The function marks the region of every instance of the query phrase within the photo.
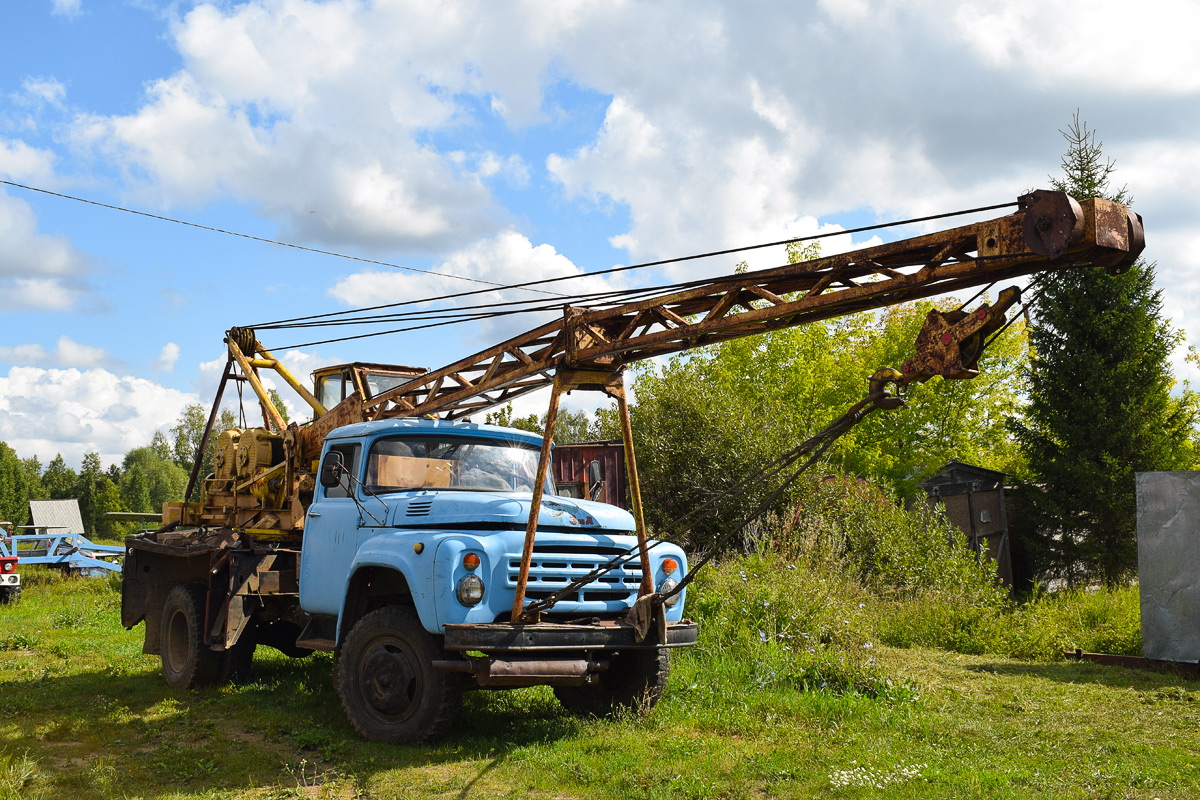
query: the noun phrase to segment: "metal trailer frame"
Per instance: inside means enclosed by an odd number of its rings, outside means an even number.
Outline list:
[[[11,554],[17,557],[21,566],[34,565],[44,565],[78,571],[85,576],[100,576],[122,571],[121,561],[125,553],[125,546],[96,544],[87,539],[84,535],[67,532],[66,526],[20,526],[17,530],[32,530],[36,533],[13,534],[10,538],[11,544]],[[0,552],[8,556],[7,548],[0,542]]]

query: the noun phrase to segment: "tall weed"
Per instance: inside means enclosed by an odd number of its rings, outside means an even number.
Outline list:
[[[35,760],[30,758],[27,752],[20,755],[0,751],[0,800],[35,800],[46,796],[47,788],[46,776],[41,773]]]
[[[738,684],[765,690],[777,688],[820,689],[876,695],[887,686],[875,663],[871,625],[865,614],[867,595],[858,583],[837,572],[817,570],[770,550],[746,556],[734,557],[701,572],[691,591],[688,613],[699,622],[704,634],[694,657],[705,673],[731,685]]]
[[[707,622],[706,640],[748,657],[756,647],[782,647],[796,656],[788,662],[793,673],[819,676],[822,684],[833,674],[840,689],[869,687],[878,676],[862,668],[873,665],[863,656],[872,639],[896,647],[926,646],[973,654],[988,653],[1030,659],[1054,659],[1073,649],[1133,655],[1141,653],[1140,620],[1137,587],[1038,595],[1023,604],[1012,603],[996,579],[995,563],[977,559],[956,527],[938,510],[921,503],[906,509],[885,491],[855,479],[810,480],[800,491],[801,500],[787,523],[768,528],[760,537],[758,554],[730,559],[697,584],[689,610]],[[775,661],[764,651],[755,653],[755,663]],[[796,651],[797,636],[804,646]]]
[[[922,503],[906,509],[893,495],[878,487],[851,478],[833,479],[810,480],[778,540],[782,550],[810,563],[836,567],[856,578],[863,586],[881,596],[908,597],[931,591],[977,606],[994,607],[1003,602],[1004,594],[997,584],[994,562],[979,559],[966,546],[964,535],[941,512]]]

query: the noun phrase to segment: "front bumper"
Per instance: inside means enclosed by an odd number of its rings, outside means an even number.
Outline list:
[[[21,583],[19,574],[11,573],[9,574],[0,574],[0,587],[13,587],[20,586]]]
[[[490,653],[615,650],[632,648],[649,649],[660,647],[679,648],[696,644],[698,628],[697,624],[689,620],[667,623],[665,641],[661,641],[654,631],[644,641],[638,642],[633,625],[615,620],[575,624],[544,622],[521,624],[499,623],[473,624],[446,624],[445,629],[444,649],[452,651],[476,651]]]

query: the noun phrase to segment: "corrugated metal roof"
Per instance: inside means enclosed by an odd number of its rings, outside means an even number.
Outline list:
[[[82,534],[85,532],[77,499],[64,499],[62,500],[30,500],[29,504],[33,526],[52,528],[58,530],[50,532],[65,532]]]

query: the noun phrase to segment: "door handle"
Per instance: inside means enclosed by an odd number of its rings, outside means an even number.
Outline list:
[[[310,511],[308,515],[311,517],[320,517],[322,513],[315,511]]]

